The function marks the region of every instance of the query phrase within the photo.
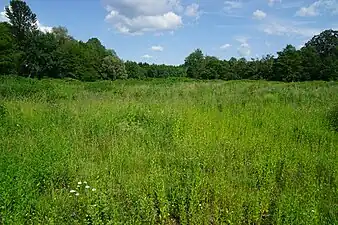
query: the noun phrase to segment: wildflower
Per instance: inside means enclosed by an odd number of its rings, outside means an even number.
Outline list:
[[[79,196],[79,193],[74,194],[77,196]]]
[[[79,180],[78,185],[81,185],[83,183],[80,181]]]
[[[85,188],[88,189],[91,187],[88,185],[86,185]]]
[[[70,190],[70,193],[76,193],[76,191],[74,190]]]
[[[82,183],[87,184],[87,182],[85,181]]]
[[[93,193],[95,191],[97,190],[94,188],[92,188]]]

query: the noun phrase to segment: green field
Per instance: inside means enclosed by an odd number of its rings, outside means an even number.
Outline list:
[[[262,81],[212,81],[208,82],[185,80],[124,81],[85,83],[69,80],[32,80],[20,78],[0,78],[0,224],[231,224],[338,224],[338,133],[328,116],[338,103],[338,82],[277,83]]]

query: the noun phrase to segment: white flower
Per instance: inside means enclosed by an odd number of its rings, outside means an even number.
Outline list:
[[[78,185],[81,185],[83,183],[80,181],[79,180]]]
[[[70,193],[76,193],[76,191],[74,190],[70,190]]]
[[[79,193],[74,194],[77,196],[79,196]]]
[[[91,187],[88,185],[86,185],[85,188],[88,189]]]
[[[87,182],[85,181],[82,183],[87,184]]]
[[[94,189],[93,187],[92,191],[96,191],[95,187]]]

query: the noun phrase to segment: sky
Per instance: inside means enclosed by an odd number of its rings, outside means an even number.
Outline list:
[[[333,29],[338,30],[338,0],[25,0],[37,16],[40,30],[47,33],[54,26],[67,26],[70,35],[79,40],[86,41],[90,38],[97,37],[107,48],[114,49],[122,59],[141,62],[178,65],[184,63],[184,58],[199,47],[207,55],[215,56],[221,59],[228,59],[232,57],[259,58],[267,54],[276,55],[276,51],[281,51],[287,44],[291,44],[299,48],[315,35],[326,29]],[[0,0],[0,10],[9,4],[9,0]],[[5,21],[4,12],[0,12],[0,21]]]

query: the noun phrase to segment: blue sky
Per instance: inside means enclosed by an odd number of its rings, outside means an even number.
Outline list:
[[[25,0],[38,17],[40,29],[47,32],[51,27],[61,25],[67,27],[71,35],[77,39],[85,41],[92,37],[98,37],[107,48],[113,48],[123,60],[143,61],[154,63],[179,64],[184,63],[184,58],[196,48],[201,48],[205,54],[217,56],[222,59],[228,59],[234,57],[256,58],[268,54],[273,54],[282,49],[288,44],[292,44],[298,48],[313,36],[326,29],[338,29],[338,0],[47,0]],[[0,0],[0,7],[3,8],[10,2],[7,0]],[[3,13],[0,13],[0,20],[5,20]]]

